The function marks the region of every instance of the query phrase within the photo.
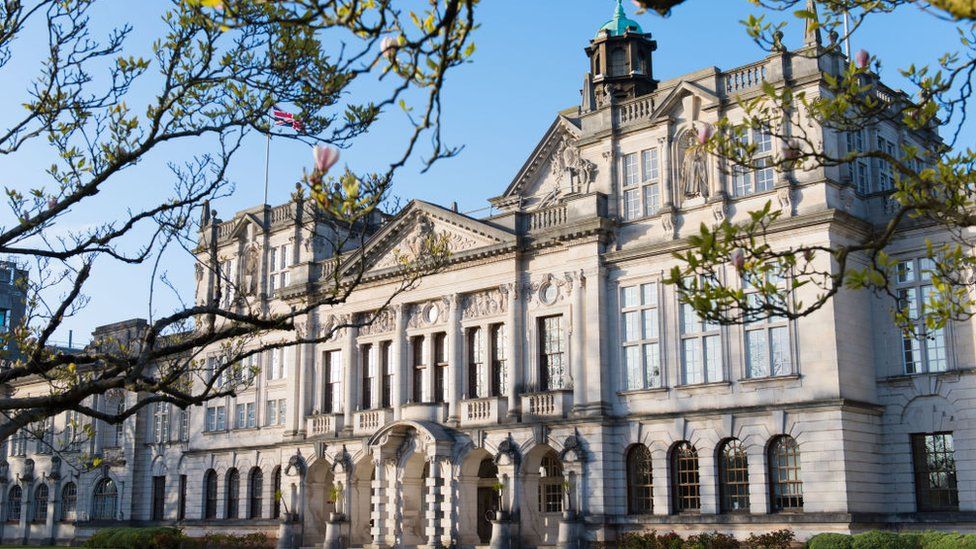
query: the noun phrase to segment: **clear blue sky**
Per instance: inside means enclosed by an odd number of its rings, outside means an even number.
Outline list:
[[[456,200],[463,212],[484,208],[486,199],[502,192],[559,110],[577,104],[586,62],[583,47],[612,12],[614,0],[485,0],[477,11],[481,27],[475,34],[477,49],[472,62],[450,73],[444,93],[444,135],[450,143],[466,146],[459,157],[441,162],[424,175],[415,164],[400,172],[394,193],[405,198],[419,198],[448,205]],[[764,55],[745,33],[739,21],[757,10],[745,0],[691,0],[666,19],[650,13],[635,18],[659,42],[653,63],[656,78],[664,80],[708,66],[727,68],[748,63]],[[926,64],[958,44],[950,26],[910,8],[878,19],[860,30],[853,42],[854,49],[865,48],[882,59],[884,80],[897,88],[905,84],[895,69],[913,63]],[[76,340],[86,340],[94,326],[128,318],[150,316],[148,301],[150,278],[148,268],[130,268],[102,262],[87,290],[92,302],[56,335],[67,340],[67,330],[73,328]],[[81,208],[66,220],[76,226],[101,221],[109,214],[124,219],[126,207],[170,185],[164,161],[187,159],[195,147],[183,145],[168,148],[111,184],[111,188],[93,201],[97,208]],[[250,140],[232,168],[238,191],[214,206],[225,219],[239,209],[259,204],[263,197],[264,139],[256,137]],[[270,203],[284,203],[311,156],[304,146],[283,141],[272,143]],[[341,162],[358,171],[368,170],[402,140],[400,113],[392,113],[377,131],[342,153]],[[0,185],[23,189],[44,181],[40,169],[52,163],[47,150],[35,146],[14,158],[0,158]],[[109,0],[110,9],[97,24],[107,26],[122,20],[131,22],[137,31],[132,44],[142,52],[148,47],[140,33],[156,32],[159,24],[146,4]],[[28,80],[37,68],[27,55],[3,71],[0,99],[5,106],[21,104],[23,87],[11,84],[11,75]],[[192,261],[185,255],[170,255],[163,270],[187,300],[192,300]],[[176,303],[169,290],[161,290],[154,303],[155,316],[168,313]],[[787,46],[796,47],[802,42],[802,29],[794,27],[786,37]],[[960,143],[971,144],[975,133],[970,125]],[[0,219],[9,224],[10,212],[3,208]],[[0,126],[6,126],[9,120],[0,113]],[[631,2],[625,2],[626,9],[632,15]]]

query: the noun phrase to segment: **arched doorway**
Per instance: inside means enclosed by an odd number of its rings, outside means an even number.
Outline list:
[[[311,464],[306,475],[306,507],[307,513],[305,517],[303,546],[319,546],[324,541],[327,521],[330,514],[335,512],[334,478],[331,465],[326,459],[320,459]]]
[[[488,543],[491,535],[491,522],[499,508],[498,469],[491,454],[483,448],[471,450],[463,459],[460,472],[459,483],[460,484],[458,513],[460,542],[464,544],[478,545]]]
[[[559,525],[562,515],[565,496],[563,464],[555,450],[547,445],[538,445],[526,454],[522,467],[523,475],[521,504],[521,530],[526,542],[532,545],[547,545],[554,544],[558,538]]]
[[[375,473],[375,469],[370,456],[366,455],[354,465],[352,478],[350,484],[351,495],[350,524],[351,529],[350,536],[352,544],[357,545],[371,543],[372,513],[373,507],[372,498],[373,490],[372,486]]]

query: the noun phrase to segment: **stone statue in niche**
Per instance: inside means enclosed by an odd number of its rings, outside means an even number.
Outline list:
[[[247,248],[244,253],[243,263],[244,281],[244,293],[247,295],[254,295],[257,293],[258,279],[258,266],[260,262],[259,256],[259,252],[257,244],[252,242]]]
[[[686,198],[701,197],[708,198],[709,191],[706,153],[698,143],[694,132],[688,130],[680,141],[683,153],[681,169],[681,178],[683,193]]]

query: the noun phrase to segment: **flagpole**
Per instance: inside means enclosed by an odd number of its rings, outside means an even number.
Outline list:
[[[269,174],[270,151],[271,135],[271,131],[270,133],[271,126],[269,126],[269,130],[267,135],[266,150],[265,180],[264,183],[264,204],[267,205],[268,203]]]

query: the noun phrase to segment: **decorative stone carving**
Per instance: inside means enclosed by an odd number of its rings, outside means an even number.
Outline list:
[[[453,254],[475,248],[483,244],[475,239],[461,232],[453,230],[443,231],[435,231],[435,225],[428,215],[420,215],[417,221],[407,234],[398,245],[386,251],[384,255],[380,256],[374,264],[373,268],[382,269],[398,267],[404,262],[411,262],[426,253],[424,243],[435,233],[442,235],[445,239],[448,251]]]
[[[299,452],[289,458],[288,464],[284,472],[286,476],[304,476],[306,469],[306,464],[304,459]]]
[[[259,274],[260,256],[258,245],[252,241],[246,248],[243,255],[243,293],[246,295],[256,295],[258,287]]]
[[[336,473],[349,473],[352,469],[352,460],[344,444],[342,448],[333,459],[332,467],[332,471]]]
[[[48,474],[48,478],[53,481],[57,481],[61,479],[61,465],[62,461],[59,456],[53,456],[51,459],[50,473]]]
[[[706,154],[702,147],[698,144],[696,135],[694,131],[689,130],[684,133],[680,140],[679,144],[681,155],[681,186],[684,197],[688,198],[701,197],[707,198],[709,194],[709,183]]]
[[[665,236],[672,239],[675,237],[674,214],[670,211],[662,213],[660,217],[663,231]]]
[[[447,298],[442,299],[429,301],[430,302],[410,305],[407,324],[411,328],[417,328],[441,324],[447,321],[450,304]]]
[[[563,448],[560,454],[560,459],[563,461],[585,461],[585,454],[581,439],[575,434],[567,436],[563,444]]]
[[[779,189],[777,193],[777,197],[780,208],[788,215],[792,215],[792,207],[793,203],[792,196],[792,188],[788,186],[784,186]]]
[[[471,319],[497,315],[505,313],[508,308],[508,296],[500,287],[471,294],[465,295],[462,302],[462,318],[466,320]]]
[[[714,220],[717,225],[722,223],[726,219],[727,215],[727,207],[724,201],[713,203],[712,208],[712,212]]]
[[[195,274],[196,280],[198,283],[202,281],[204,272],[204,269],[202,265],[203,264],[197,263],[195,265]]]
[[[362,322],[368,322],[375,314],[375,318],[370,324],[366,324],[360,327],[359,334],[365,336],[392,332],[395,328],[395,313],[391,308],[386,308],[377,312],[362,313],[360,318]]]

